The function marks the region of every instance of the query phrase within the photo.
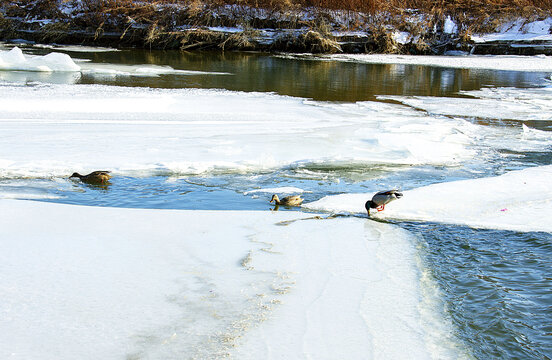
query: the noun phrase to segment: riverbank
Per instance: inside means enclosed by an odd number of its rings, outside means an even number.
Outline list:
[[[453,53],[469,54],[552,55],[552,18],[544,7],[507,8],[500,11],[492,7],[479,12],[469,8],[439,8],[401,9],[397,8],[375,9],[371,12],[365,12],[314,7],[289,6],[272,8],[239,4],[187,2],[168,2],[140,3],[132,1],[95,3],[76,1],[8,2],[4,1],[0,3],[0,37],[3,41],[88,45],[121,48],[178,49],[186,51],[205,49],[282,52],[339,53],[387,53],[420,55]]]

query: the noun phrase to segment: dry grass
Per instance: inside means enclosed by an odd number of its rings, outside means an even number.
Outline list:
[[[386,1],[376,0],[156,0],[152,1],[124,0],[0,0],[0,35],[8,39],[18,18],[21,24],[30,19],[52,19],[52,23],[43,27],[40,31],[42,41],[62,40],[64,33],[73,30],[88,30],[95,42],[110,33],[120,34],[120,40],[140,38],[141,45],[158,48],[174,46],[189,49],[215,46],[223,50],[252,48],[256,35],[250,29],[232,35],[209,32],[204,28],[208,26],[239,26],[243,28],[309,29],[301,32],[291,32],[277,40],[273,46],[282,50],[318,52],[338,52],[342,50],[331,34],[334,29],[364,30],[371,34],[371,41],[367,51],[425,53],[431,50],[429,44],[443,43],[451,39],[440,39],[433,29],[442,27],[446,18],[450,16],[460,25],[458,38],[467,40],[472,33],[492,31],[506,21],[522,16],[529,20],[536,20],[550,15],[552,11],[552,0],[390,0]],[[397,44],[391,34],[395,30],[410,32],[415,41],[407,46]],[[70,18],[59,9],[63,6],[74,8],[74,14]]]

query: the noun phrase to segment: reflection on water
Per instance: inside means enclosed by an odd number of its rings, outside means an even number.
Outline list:
[[[322,61],[305,58],[285,58],[262,53],[154,51],[132,49],[120,51],[86,52],[64,51],[81,65],[91,68],[96,64],[103,68],[119,65],[131,66],[147,64],[169,66],[176,70],[196,71],[233,74],[231,76],[170,74],[146,77],[115,76],[117,74],[71,73],[15,74],[0,72],[0,78],[7,81],[36,81],[58,83],[96,83],[123,86],[140,86],[166,88],[221,88],[238,91],[275,92],[279,94],[329,101],[351,101],[374,100],[376,95],[458,96],[457,92],[475,90],[488,86],[509,87],[526,87],[542,84],[547,76],[542,73],[537,73],[472,69],[452,69],[414,65],[390,64],[365,64],[335,61]],[[50,49],[26,47],[25,51],[39,55],[49,53]]]

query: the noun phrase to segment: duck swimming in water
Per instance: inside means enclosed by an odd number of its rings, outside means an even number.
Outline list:
[[[91,184],[106,184],[111,177],[109,174],[109,171],[95,171],[86,175],[82,175],[76,172],[71,175],[70,178],[76,177],[78,178],[83,182]]]
[[[386,191],[382,191],[378,192],[373,196],[371,200],[369,200],[365,203],[365,207],[368,213],[368,216],[370,216],[370,209],[377,209],[378,212],[384,210],[386,204],[391,203],[389,202],[402,198],[403,194],[397,190],[388,190]]]
[[[278,196],[279,195],[274,194],[271,199],[270,202],[274,201],[276,205],[289,206],[299,206],[302,204],[303,200],[299,195],[285,197],[280,200]]]

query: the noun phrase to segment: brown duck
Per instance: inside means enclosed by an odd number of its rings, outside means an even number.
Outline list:
[[[270,201],[270,203],[274,201],[276,205],[289,206],[299,206],[302,204],[303,200],[299,195],[285,197],[280,200],[278,196],[275,193]]]
[[[106,184],[111,177],[109,174],[109,171],[95,171],[86,175],[82,175],[76,172],[71,175],[70,178],[76,177],[78,178],[83,182],[91,184]]]

